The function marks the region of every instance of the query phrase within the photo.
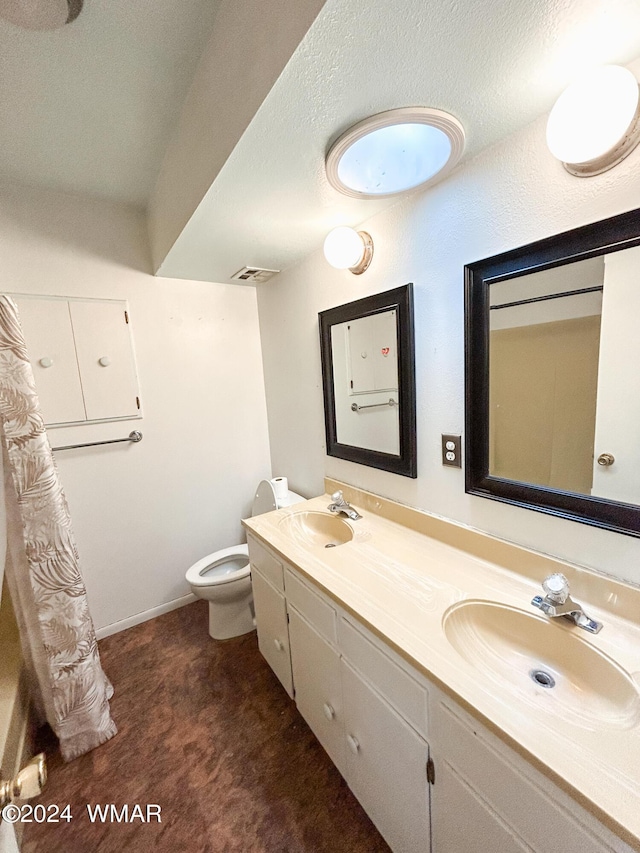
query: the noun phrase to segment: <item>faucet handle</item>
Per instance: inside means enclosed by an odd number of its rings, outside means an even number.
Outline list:
[[[331,498],[334,503],[338,503],[343,502],[343,491],[339,490],[332,494]]]
[[[542,584],[543,589],[547,595],[547,598],[554,603],[559,604],[564,604],[569,596],[569,584],[567,578],[561,573],[553,573],[546,578]]]

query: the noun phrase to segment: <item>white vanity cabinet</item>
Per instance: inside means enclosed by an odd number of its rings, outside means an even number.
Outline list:
[[[296,704],[300,712],[340,772],[345,775],[346,760],[340,654],[337,645],[337,614],[335,609],[325,598],[303,582],[290,567],[285,567],[285,587],[287,602],[293,678]]]
[[[602,824],[450,698],[433,688],[431,692],[431,731],[435,769],[435,783],[432,789],[433,853],[477,853],[482,850],[497,853],[549,853],[556,850],[565,853],[632,853],[632,848],[608,831]]]
[[[344,721],[347,746],[347,763],[345,777],[350,787],[393,851],[400,853],[427,853],[430,849],[430,817],[429,786],[427,777],[428,745],[391,706],[380,693],[369,683],[343,657],[342,662],[342,679],[344,699]]]
[[[261,545],[250,539],[250,559],[254,602],[259,649],[282,684],[289,696],[293,698],[293,682],[289,641],[288,618],[284,594],[283,563]]]
[[[296,570],[249,536],[259,647],[263,655],[283,683],[281,658],[274,654],[274,611],[281,615],[272,596],[277,592],[264,576],[264,568],[278,579],[278,567],[284,568],[284,588],[288,618],[288,639],[293,681],[293,693],[298,709],[382,835],[396,853],[430,853],[429,786],[427,776],[428,746],[425,739],[427,698],[425,686],[414,681],[389,654],[385,654],[363,627],[357,627],[341,609],[303,578]]]
[[[295,701],[300,712],[342,775],[346,777],[346,751],[340,654],[290,605],[289,610],[289,625],[293,676],[295,688]]]
[[[346,780],[356,797],[391,848],[399,853],[426,853],[430,850],[429,789],[427,776],[428,746],[425,740],[396,709],[391,705],[398,697],[388,698],[396,684],[409,677],[365,635],[366,629],[358,629],[339,608],[305,581],[291,567],[285,567],[285,586],[288,611],[295,700],[299,710]],[[426,692],[424,687],[413,682],[423,701],[409,701],[410,714],[421,704],[423,731],[426,723]],[[401,691],[401,704],[405,703],[407,691]]]
[[[628,846],[586,810],[421,673],[287,563],[249,536],[251,563],[271,574],[271,582],[254,570],[254,586],[259,643],[264,656],[295,699],[301,713],[394,853],[635,853],[639,850]],[[291,653],[293,690],[289,689],[282,676],[282,659],[274,654],[273,638],[276,632],[273,614],[277,609],[279,632],[287,631],[285,660]],[[277,607],[273,599],[275,581],[279,585]]]

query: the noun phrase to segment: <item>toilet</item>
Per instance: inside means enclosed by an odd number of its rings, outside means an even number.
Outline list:
[[[223,640],[243,635],[255,629],[248,546],[243,544],[217,551],[204,557],[189,568],[186,574],[186,579],[195,595],[209,602],[209,634],[214,639]],[[286,478],[278,477],[271,480],[263,480],[258,484],[252,506],[252,517],[301,502],[306,499],[289,490]]]

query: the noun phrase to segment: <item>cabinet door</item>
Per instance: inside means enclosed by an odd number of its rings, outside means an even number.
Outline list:
[[[478,853],[482,851],[493,853],[531,853],[531,848],[522,843],[510,829],[486,803],[480,795],[470,787],[451,765],[444,761],[437,761],[436,766],[436,781],[432,791],[432,809],[433,849],[434,853]]]
[[[69,303],[72,321],[87,416],[88,420],[97,420],[133,417],[139,416],[138,401],[139,395],[129,328],[125,315],[124,304],[120,302],[92,301],[73,301]]]
[[[34,374],[41,409],[47,425],[84,421],[86,417],[68,301],[64,300],[15,298]]]
[[[446,696],[433,704],[433,735],[435,770],[435,783],[432,790],[432,812],[434,853],[475,853],[480,850],[502,853],[561,851],[565,853],[630,853],[630,848],[608,832],[564,793],[536,771],[474,718]]]
[[[289,629],[293,677],[296,703],[300,712],[340,772],[345,776],[345,748],[340,661],[339,653],[316,632],[294,608],[289,607]]]
[[[346,779],[352,790],[394,853],[429,853],[430,846],[429,784],[425,773],[429,754],[428,745],[344,659],[341,661],[346,739]]]
[[[269,665],[283,685],[289,696],[293,698],[293,686],[286,605],[284,596],[270,585],[254,567],[252,567],[252,583],[259,649]]]

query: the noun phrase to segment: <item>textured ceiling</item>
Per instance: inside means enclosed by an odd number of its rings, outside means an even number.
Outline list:
[[[603,62],[627,63],[640,54],[640,3],[636,0],[525,0],[417,0],[328,0],[194,215],[159,269],[161,275],[225,282],[243,264],[282,269],[292,265],[320,246],[327,231],[335,224],[356,224],[394,201],[359,201],[340,196],[326,181],[323,165],[326,148],[344,129],[365,116],[397,106],[421,105],[446,109],[462,121],[467,133],[466,159],[548,111],[558,94],[581,69]]]
[[[603,62],[627,63],[640,54],[640,0],[428,0],[328,0],[163,263],[159,274],[224,282],[242,265],[284,269],[318,248],[330,226],[359,223],[394,201],[363,201],[340,196],[326,181],[323,166],[326,148],[344,129],[367,115],[399,106],[422,105],[448,110],[464,123],[467,134],[466,159],[547,112],[560,91],[583,68]],[[54,32],[28,32],[0,20],[0,177],[146,206],[195,68],[214,26],[220,0],[86,0],[84,11],[75,23]]]
[[[33,184],[146,205],[166,147],[197,64],[213,26],[219,0],[86,0],[82,14],[74,23],[53,32],[28,32],[0,19],[0,176]]]

